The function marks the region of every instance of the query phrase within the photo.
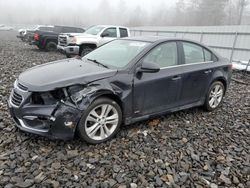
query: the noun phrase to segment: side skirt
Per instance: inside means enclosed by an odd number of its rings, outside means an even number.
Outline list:
[[[126,125],[127,125],[137,122],[149,119],[150,118],[159,116],[171,113],[178,111],[179,111],[195,107],[202,106],[204,104],[204,100],[200,100],[200,101],[193,103],[178,107],[177,107],[163,111],[159,112],[146,115],[134,118],[126,118],[125,122],[123,123]]]

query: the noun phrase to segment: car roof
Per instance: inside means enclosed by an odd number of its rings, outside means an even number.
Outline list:
[[[188,39],[179,38],[175,37],[156,36],[135,36],[131,37],[126,37],[121,39],[124,40],[131,40],[145,42],[153,43],[157,43],[171,41],[184,41],[194,43],[202,46],[203,47],[207,48],[208,49],[212,52],[218,57],[221,57],[218,53],[209,47],[204,44],[200,42]]]

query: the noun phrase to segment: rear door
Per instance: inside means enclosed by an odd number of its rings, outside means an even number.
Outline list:
[[[129,35],[128,29],[126,28],[124,28],[120,27],[119,30],[119,34],[120,36],[118,37],[122,38],[130,36]]]
[[[183,82],[180,97],[180,104],[182,105],[186,105],[192,103],[199,102],[201,99],[205,97],[205,94],[207,89],[209,85],[210,80],[212,76],[213,71],[213,67],[212,54],[208,50],[201,46],[195,43],[187,42],[182,41],[184,42],[181,42],[182,46],[182,52],[183,58],[182,57],[183,76]]]
[[[179,62],[178,56],[177,43],[175,42],[167,42],[158,45],[149,52],[142,61],[142,63],[146,62],[155,63],[161,67],[159,72],[153,73],[136,73],[134,80],[134,108],[135,116],[139,116],[144,115],[151,114],[167,110],[177,106],[181,87],[181,83],[182,79],[181,75],[182,71],[180,66],[178,66]]]

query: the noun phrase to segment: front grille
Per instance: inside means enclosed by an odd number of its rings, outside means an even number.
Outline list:
[[[27,87],[23,85],[18,82],[17,87],[22,90],[25,91],[29,90],[28,89]]]
[[[11,98],[11,101],[14,105],[19,106],[21,105],[23,98],[20,94],[17,93],[13,90]]]
[[[67,46],[67,37],[65,36],[59,36],[58,42],[60,46]]]

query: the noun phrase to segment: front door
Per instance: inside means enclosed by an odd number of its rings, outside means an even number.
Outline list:
[[[117,28],[115,27],[112,27],[105,29],[100,36],[101,37],[100,40],[99,46],[104,44],[117,38]]]
[[[135,116],[139,116],[143,115],[152,114],[158,112],[165,111],[178,105],[178,100],[180,92],[182,77],[181,73],[182,73],[181,67],[178,66],[179,62],[178,59],[177,46],[176,42],[167,42],[158,45],[150,51],[142,61],[143,62],[157,63],[160,67],[160,71],[155,73],[135,73],[134,80],[134,110]]]

